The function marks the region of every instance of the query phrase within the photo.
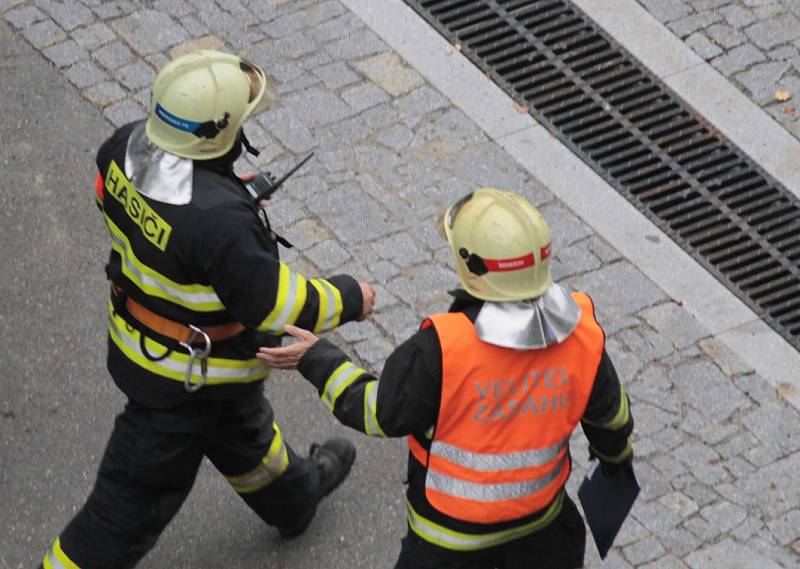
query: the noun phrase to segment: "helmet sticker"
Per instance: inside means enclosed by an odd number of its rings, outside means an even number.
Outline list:
[[[223,118],[217,121],[212,120],[201,123],[182,118],[175,115],[166,110],[161,104],[156,102],[155,113],[162,121],[179,130],[191,133],[200,138],[212,139],[216,137],[222,129],[226,128],[229,123],[230,113],[225,112]]]

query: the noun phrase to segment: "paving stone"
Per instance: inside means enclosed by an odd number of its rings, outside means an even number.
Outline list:
[[[660,503],[680,519],[685,519],[699,511],[699,507],[691,498],[680,492],[672,492],[658,499],[659,503]]]
[[[700,541],[705,542],[713,540],[719,536],[719,531],[716,527],[699,517],[690,519],[684,523],[684,528],[697,537]],[[714,567],[712,565],[708,567]]]
[[[64,67],[75,63],[83,59],[88,58],[88,53],[73,40],[68,40],[45,49],[41,52],[58,67]]]
[[[191,37],[197,38],[203,36],[209,35],[210,31],[207,25],[201,21],[194,15],[182,16],[180,20],[182,27],[186,30]]]
[[[702,32],[698,31],[690,35],[685,41],[688,46],[703,59],[710,60],[723,52],[722,48],[714,43]]]
[[[274,42],[271,49],[279,56],[291,59],[295,59],[315,52],[317,48],[316,43],[310,38],[302,34],[298,33],[290,36],[281,38]]]
[[[741,523],[736,527],[731,530],[730,535],[740,541],[745,541],[763,529],[764,525],[763,521],[758,517],[751,515],[742,523]]]
[[[95,22],[95,17],[91,10],[74,0],[59,1],[53,0],[37,0],[37,5],[50,15],[51,18],[64,30],[69,31],[89,24]]]
[[[24,6],[7,11],[4,18],[16,28],[25,28],[37,22],[40,22],[48,18],[45,14],[35,6]]]
[[[686,557],[685,562],[693,569],[710,569],[718,567],[731,567],[730,560],[736,560],[736,569],[780,569],[779,565],[763,557],[747,546],[737,543],[727,538],[717,543],[705,546]]]
[[[366,196],[355,184],[349,184],[331,189],[312,203],[307,203],[307,207],[322,217],[327,225],[346,243],[358,243],[368,241],[396,232],[399,228],[396,223],[390,220],[386,212],[373,201]]]
[[[785,62],[769,62],[756,65],[750,69],[736,75],[736,80],[740,82],[750,93],[754,101],[759,104],[764,104],[773,101],[774,93],[785,72],[789,69],[790,65]]]
[[[677,348],[682,349],[695,344],[702,338],[708,336],[708,331],[691,315],[685,309],[672,301],[646,309],[640,313],[644,320],[658,332],[668,338]]]
[[[747,511],[740,506],[727,502],[721,502],[716,504],[706,506],[700,511],[700,515],[707,521],[714,526],[723,534],[727,534],[735,527],[744,521],[747,516]]]
[[[198,38],[188,40],[181,43],[170,49],[169,54],[170,58],[173,59],[180,56],[199,49],[224,49],[224,42],[219,38],[213,35],[205,35]]]
[[[73,40],[80,46],[88,50],[94,50],[98,47],[113,41],[116,37],[114,33],[105,23],[98,22],[87,27],[75,30],[70,34]]]
[[[107,75],[95,65],[88,61],[80,61],[65,69],[65,76],[79,89],[83,89],[92,86],[108,79]]]
[[[317,142],[310,130],[288,109],[281,107],[275,107],[259,116],[258,121],[264,128],[279,140],[282,145],[292,152],[297,153],[304,153],[315,147]]]
[[[664,293],[654,285],[637,269],[626,261],[611,264],[597,270],[573,279],[573,283],[578,289],[587,291],[592,296],[597,310],[604,318],[618,315],[635,313],[664,299]]]
[[[655,16],[659,21],[666,22],[675,20],[686,16],[694,12],[693,8],[685,2],[680,0],[641,0],[641,2],[649,12]]]
[[[360,80],[359,75],[354,72],[351,67],[344,62],[339,61],[324,65],[313,70],[314,74],[321,79],[326,86],[332,89],[338,89],[342,87],[356,82]]]
[[[407,233],[399,233],[399,234],[388,236],[371,243],[371,248],[383,259],[389,261],[394,265],[402,269],[423,263],[430,262],[430,254],[420,249],[412,237]]]
[[[760,440],[766,445],[773,446],[786,447],[793,436],[800,434],[800,424],[797,419],[797,411],[786,404],[783,400],[765,404],[757,408],[743,418],[742,423]]]
[[[118,102],[125,98],[126,92],[115,82],[104,82],[95,85],[83,91],[84,96],[96,105],[103,107],[107,106],[112,103]]]
[[[354,61],[352,65],[393,97],[404,95],[423,85],[425,80],[412,68],[406,65],[396,53],[386,52],[358,61]]]
[[[354,348],[355,353],[361,358],[379,370],[383,368],[383,361],[390,355],[394,348],[393,344],[387,340],[381,337],[373,337],[356,344]]]
[[[365,57],[385,50],[386,46],[384,42],[377,37],[371,30],[364,30],[362,29],[349,34],[324,46],[324,50],[336,60],[350,60]]]
[[[767,59],[764,53],[750,43],[746,43],[735,48],[711,61],[711,64],[720,71],[723,75],[730,76],[735,73],[743,70],[756,63],[763,62]]]
[[[748,10],[736,4],[733,4],[719,9],[720,14],[724,17],[727,23],[736,28],[740,29],[754,22],[756,19],[751,10]]]
[[[135,57],[128,47],[121,42],[117,41],[106,45],[93,52],[93,56],[95,60],[108,70],[113,70],[128,64],[134,61]]]
[[[147,113],[138,105],[134,103],[122,101],[122,102],[113,104],[104,110],[104,115],[114,126],[118,127],[130,122],[143,119],[147,117]]]
[[[408,338],[415,333],[422,321],[422,318],[412,313],[405,307],[392,306],[384,308],[383,307],[373,313],[373,319],[377,321],[381,327],[388,331],[394,336],[396,342],[401,342]],[[380,293],[376,297],[381,298]]]
[[[154,10],[143,10],[112,22],[111,27],[131,45],[139,54],[146,54],[158,51],[164,51],[190,38],[184,29],[162,13]]]
[[[705,30],[705,34],[716,44],[726,50],[742,44],[747,41],[747,37],[741,32],[732,26],[724,23],[720,23],[709,27]]]
[[[352,13],[348,12],[336,18],[326,21],[316,26],[308,32],[309,36],[319,43],[326,43],[346,37],[355,32],[364,28],[364,22]]]
[[[296,118],[309,128],[314,128],[333,123],[353,115],[352,109],[335,94],[321,88],[312,88],[285,97],[282,102],[283,106],[293,113]]]
[[[31,25],[23,30],[24,37],[37,49],[42,49],[66,40],[67,36],[62,29],[58,27],[55,23],[50,20],[45,20]]]
[[[313,246],[303,253],[321,270],[326,271],[338,271],[342,265],[350,259],[350,255],[336,240],[330,239]]]
[[[770,532],[780,545],[786,546],[800,538],[800,510],[794,510],[785,514],[779,518],[768,522],[767,526]]]
[[[767,53],[767,58],[775,60],[791,60],[798,57],[800,54],[800,49],[792,45],[783,45],[773,49]]]
[[[406,148],[414,137],[414,133],[409,129],[403,125],[393,125],[393,126],[381,129],[376,136],[376,141],[398,152]]]
[[[158,11],[166,13],[177,18],[182,18],[193,13],[195,9],[191,4],[182,0],[157,0],[153,6]]]
[[[715,338],[703,338],[698,344],[702,351],[712,359],[720,368],[725,375],[731,377],[751,372],[752,370],[744,361],[726,346],[720,342]]]
[[[703,415],[714,421],[722,421],[727,419],[735,412],[741,409],[746,409],[751,406],[748,400],[733,384],[731,380],[722,374],[718,368],[709,362],[701,360],[677,367],[670,372],[670,379],[677,388],[682,390],[685,396],[685,401]]]
[[[117,70],[115,74],[119,81],[127,88],[133,90],[151,86],[155,77],[155,73],[149,65],[139,62],[133,63]]]
[[[662,545],[653,537],[647,537],[636,543],[626,546],[623,550],[626,559],[635,566],[639,566],[644,563],[660,557],[666,553]]]
[[[684,17],[669,23],[668,26],[679,38],[684,38],[699,30],[718,22],[722,19],[721,15],[715,11],[706,11]]]
[[[344,89],[339,96],[356,112],[360,112],[366,109],[385,102],[389,99],[385,92],[373,84],[366,83]]]
[[[655,561],[641,566],[641,569],[687,569],[687,567],[680,559],[676,558],[671,555],[667,555]]]
[[[786,43],[800,38],[800,19],[790,14],[785,14],[772,19],[755,23],[744,30],[747,35],[755,45],[762,49],[770,49],[778,45]]]

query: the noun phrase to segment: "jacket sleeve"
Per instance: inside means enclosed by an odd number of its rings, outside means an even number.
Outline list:
[[[629,398],[619,381],[616,371],[610,358],[604,349],[590,399],[581,421],[584,432],[589,442],[591,454],[606,463],[621,464],[631,459],[633,451],[631,439],[634,422],[630,411]]]
[[[433,331],[421,330],[396,349],[387,360],[380,378],[357,366],[336,346],[324,339],[320,340],[302,357],[297,370],[317,388],[322,401],[341,423],[371,436],[394,437],[424,433],[435,424],[441,391],[440,372],[442,359],[438,355],[438,339]]]
[[[347,275],[310,279],[294,271],[278,260],[272,252],[263,227],[254,212],[244,204],[226,205],[207,210],[204,226],[199,238],[202,242],[195,250],[202,252],[203,258],[198,261],[219,298],[233,318],[254,329],[274,335],[282,335],[286,324],[292,324],[318,333],[330,330],[343,323],[356,319],[362,311],[363,300],[361,290],[356,280]]]

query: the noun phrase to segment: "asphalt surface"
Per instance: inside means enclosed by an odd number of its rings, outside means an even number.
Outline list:
[[[94,153],[99,143],[113,131],[111,125],[40,55],[0,21],[0,108],[0,152],[3,175],[0,184],[0,284],[3,300],[0,312],[0,353],[5,366],[0,378],[0,569],[36,567],[49,546],[89,494],[112,422],[125,402],[105,371],[105,301],[107,288],[103,268],[108,246],[105,230],[93,200]],[[403,497],[406,456],[402,441],[373,441],[340,427],[322,406],[314,390],[295,374],[274,374],[267,389],[283,432],[292,446],[303,454],[312,441],[345,434],[356,440],[359,455],[350,478],[323,505],[307,534],[287,542],[250,512],[208,463],[204,463],[191,496],[140,568],[186,567],[295,568],[391,567],[405,526]]]

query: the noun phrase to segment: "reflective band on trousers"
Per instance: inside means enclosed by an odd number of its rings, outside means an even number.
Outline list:
[[[236,476],[226,476],[227,480],[238,494],[251,493],[262,489],[285,472],[289,462],[288,452],[284,443],[277,423],[273,423],[274,435],[267,453],[256,467],[247,473]]]
[[[379,381],[371,381],[367,383],[364,392],[364,432],[371,436],[386,437],[386,435],[379,425],[377,417],[377,396],[379,385]]]
[[[183,382],[189,360],[189,355],[173,351],[163,360],[155,361],[150,360],[142,353],[140,343],[141,333],[130,325],[114,311],[113,305],[109,301],[109,334],[111,339],[129,360],[147,371],[165,378]],[[258,359],[241,360],[222,358],[208,358],[207,384],[247,383],[264,379],[269,376],[270,368]],[[147,339],[145,346],[151,356],[159,356],[167,351],[166,347],[151,339]],[[192,383],[201,382],[200,366],[195,364],[192,376]]]
[[[448,476],[432,470],[428,470],[426,478],[426,487],[455,497],[484,502],[491,502],[521,498],[534,494],[545,487],[559,476],[568,459],[565,455],[548,474],[542,477],[522,482],[496,483],[484,483],[472,482]]]
[[[499,454],[487,454],[470,452],[453,445],[439,441],[434,441],[431,446],[430,454],[467,468],[478,471],[503,471],[533,467],[543,466],[554,460],[561,451],[568,445],[569,439],[565,438],[560,442],[548,448]]]
[[[532,522],[502,531],[485,534],[468,534],[454,531],[421,516],[415,511],[409,502],[407,502],[407,516],[409,527],[415,534],[424,540],[450,550],[469,551],[484,549],[500,545],[530,534],[540,530],[549,524],[557,517],[561,510],[564,498],[564,493],[562,489],[541,516]]]
[[[196,284],[180,284],[160,274],[140,261],[135,254],[128,238],[114,223],[109,217],[105,215],[106,224],[112,241],[112,249],[120,255],[124,275],[146,294],[169,301],[185,308],[198,312],[211,312],[224,310],[224,306],[211,286]]]
[[[337,399],[346,389],[362,375],[366,374],[365,370],[357,367],[352,363],[348,361],[337,367],[329,377],[326,383],[321,397],[322,401],[326,404],[330,411],[333,411]]]
[[[43,565],[45,569],[80,569],[78,565],[71,561],[62,550],[60,542],[60,538],[57,538],[54,543],[50,552],[45,557],[43,561]]]

